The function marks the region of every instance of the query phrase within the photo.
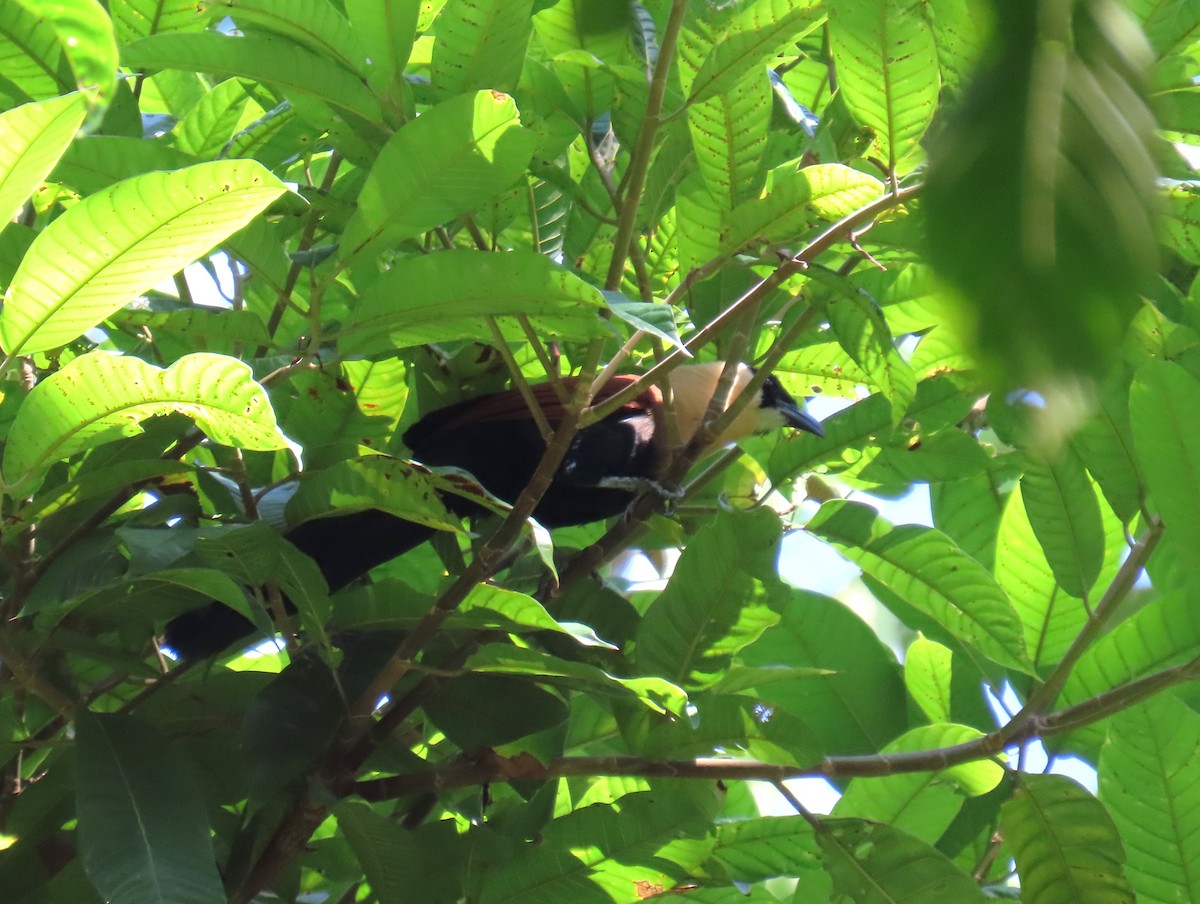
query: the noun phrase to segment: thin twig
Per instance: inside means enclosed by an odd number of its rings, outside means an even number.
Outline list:
[[[291,297],[304,266],[298,256],[294,256],[267,322],[267,333],[269,338],[273,339],[285,312],[291,301]],[[297,247],[297,252],[310,250],[318,226],[321,221],[321,211],[315,206],[309,210]],[[342,159],[336,151],[330,155],[320,189],[324,194],[331,190]],[[257,350],[256,357],[261,357],[266,354],[267,349],[264,345]]]
[[[689,4],[688,0],[673,0],[661,38],[659,54],[648,90],[646,109],[625,176],[622,202],[618,212],[617,231],[613,241],[613,253],[605,283],[608,290],[619,289],[628,252],[635,229],[637,213],[652,159],[657,132],[662,123],[661,113],[669,76],[675,57],[675,48]]]
[[[511,350],[495,317],[485,314],[484,319],[492,335],[494,346],[508,368],[512,381],[525,402],[529,412],[544,442],[549,443],[554,432],[546,418],[544,410],[537,400],[530,385],[524,376]]]
[[[676,349],[649,370],[634,384],[584,412],[581,419],[583,427],[601,420],[646,390],[649,385],[660,383],[667,373],[684,362],[698,350],[723,332],[732,318],[747,307],[764,300],[790,277],[807,268],[811,262],[864,223],[871,221],[881,214],[911,199],[922,189],[921,184],[905,187],[853,212],[830,226],[800,251],[736,300],[687,340],[683,349]]]

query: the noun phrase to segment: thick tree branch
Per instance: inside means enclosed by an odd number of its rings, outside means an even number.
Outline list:
[[[1014,734],[1008,725],[972,741],[927,750],[856,756],[828,757],[808,766],[785,765],[721,758],[657,761],[634,756],[585,756],[556,758],[545,764],[526,753],[508,759],[493,752],[441,768],[358,782],[336,790],[376,802],[416,793],[439,792],[496,782],[551,780],[566,777],[623,776],[778,782],[809,776],[842,779],[937,771],[964,763],[996,757],[1008,746],[1073,731],[1112,715],[1174,685],[1200,677],[1200,656],[1189,662],[1128,683],[1044,718],[1039,725],[1029,720]]]

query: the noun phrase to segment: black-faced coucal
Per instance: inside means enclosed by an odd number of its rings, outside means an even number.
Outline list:
[[[532,514],[544,527],[557,528],[607,519],[623,512],[640,490],[652,487],[666,465],[670,453],[662,394],[652,386],[601,420],[578,431],[553,480]],[[529,482],[546,449],[542,434],[522,393],[513,389],[452,404],[428,413],[406,431],[403,438],[414,460],[431,467],[454,467],[469,472],[489,493],[506,502],[513,503]],[[332,592],[338,590],[375,567],[415,547],[432,536],[434,530],[376,509],[308,521],[290,530],[285,537],[318,564]],[[256,631],[243,616],[218,602],[172,619],[165,630],[165,643],[186,660],[211,655]],[[751,435],[789,425],[822,436],[821,425],[800,407],[773,376],[761,385],[757,399],[747,404],[711,446],[712,450]],[[680,442],[686,443],[698,431],[723,369],[721,362],[679,366],[669,376],[671,401]],[[531,386],[533,397],[551,429],[560,423],[565,409],[551,383]],[[637,380],[635,376],[616,376],[600,389],[592,402],[604,402]],[[450,510],[463,517],[479,513],[476,504],[448,493],[444,500]],[[739,365],[729,397],[735,400],[752,379],[753,369]],[[574,387],[569,379],[561,381],[568,391]]]

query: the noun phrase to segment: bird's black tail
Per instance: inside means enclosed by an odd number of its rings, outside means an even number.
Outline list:
[[[284,537],[318,564],[331,592],[339,590],[371,569],[419,545],[431,537],[436,530],[374,509],[309,521],[288,532]],[[164,635],[165,644],[184,660],[211,656],[254,634],[257,629],[249,620],[224,604],[214,602],[206,606],[180,615],[167,624]],[[294,608],[285,598],[289,611]]]

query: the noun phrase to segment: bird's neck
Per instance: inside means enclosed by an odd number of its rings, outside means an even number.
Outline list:
[[[668,378],[671,391],[673,408],[681,442],[689,442],[699,429],[725,366],[722,362],[681,365],[673,371]],[[754,432],[759,414],[750,406],[742,411],[734,421],[712,445],[716,447],[738,440]],[[729,403],[735,400],[752,378],[753,372],[747,365],[739,364],[728,398]]]

